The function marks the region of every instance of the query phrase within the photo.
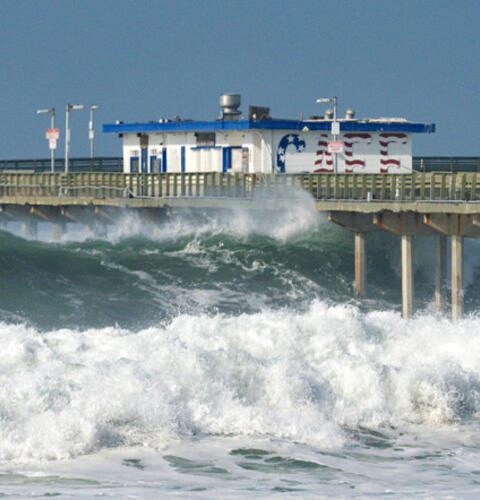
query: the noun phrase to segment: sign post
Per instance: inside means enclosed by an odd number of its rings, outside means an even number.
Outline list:
[[[340,132],[340,124],[337,120],[337,97],[335,96],[332,98],[334,110],[334,114],[333,121],[331,125],[331,132],[333,136],[333,142],[338,142],[336,139]],[[335,173],[338,173],[337,157],[337,153],[335,150],[334,154],[334,157]]]
[[[94,110],[98,109],[100,106],[95,104],[91,104],[93,105],[90,105],[90,114],[89,129],[90,151],[90,155],[91,163],[93,163],[94,153]]]
[[[80,110],[85,107],[81,104],[76,104],[72,105],[69,103],[67,103],[66,108],[65,131],[65,167],[64,169],[66,173],[68,173],[69,167],[69,159],[70,137],[69,116],[70,110]]]
[[[54,167],[55,157],[54,159],[56,144],[56,139],[58,139],[58,129],[55,129],[55,107],[50,109],[41,109],[37,110],[37,114],[49,113],[51,116],[51,125],[50,129],[46,129],[47,134],[46,137],[49,142],[49,148],[51,152],[51,173],[55,172],[54,171]],[[53,143],[49,135],[49,131],[56,131],[57,133]]]
[[[54,151],[56,148],[57,140],[59,137],[59,129],[53,128],[47,128],[46,131],[46,138],[49,142],[49,148],[51,151],[51,173],[54,173]]]
[[[328,146],[330,149],[330,142],[334,143],[341,142],[336,140],[338,135],[340,134],[340,122],[337,121],[337,96],[329,98],[321,98],[317,99],[316,103],[320,103],[333,102],[333,121],[331,124],[331,133],[333,137],[333,141],[330,141]],[[337,173],[337,152],[340,152],[333,148],[332,152],[334,156],[334,172]],[[342,145],[343,148],[343,142]]]
[[[49,148],[51,151],[51,173],[54,173],[54,149],[55,151],[57,145],[57,141],[59,137],[59,129],[53,128],[47,128],[46,131],[46,138],[49,142]]]

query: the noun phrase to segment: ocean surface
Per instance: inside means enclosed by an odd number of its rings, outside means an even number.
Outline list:
[[[433,239],[417,237],[414,248],[416,316],[404,321],[400,314],[400,243],[392,234],[372,234],[367,237],[369,298],[361,303],[353,299],[353,235],[318,215],[308,197],[300,196],[293,203],[279,199],[275,212],[185,213],[163,219],[155,227],[131,215],[118,220],[101,239],[72,224],[62,241],[52,242],[50,225],[41,223],[37,240],[25,239],[14,222],[0,233],[0,497],[113,498],[478,498],[480,487],[480,311],[478,242],[466,241],[466,317],[455,324],[433,309]]]

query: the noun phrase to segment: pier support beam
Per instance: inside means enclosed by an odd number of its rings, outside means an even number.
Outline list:
[[[463,314],[463,241],[463,236],[457,235],[452,235],[451,240],[451,274],[452,296],[452,319],[456,320],[461,318]]]
[[[446,241],[447,237],[444,235],[437,235],[435,238],[436,249],[435,247],[435,306],[439,312],[443,312],[445,309],[445,299],[444,290],[446,274],[446,263],[447,259],[446,248]]]
[[[345,228],[351,231],[363,233],[382,230],[372,221],[372,215],[354,212],[350,212],[330,211],[328,214],[328,220]]]
[[[410,318],[413,313],[413,279],[412,256],[412,236],[404,233],[401,237],[402,274],[402,316],[405,318]]]
[[[366,293],[366,263],[365,240],[365,233],[361,232],[356,232],[355,235],[355,292],[358,298],[364,298]]]

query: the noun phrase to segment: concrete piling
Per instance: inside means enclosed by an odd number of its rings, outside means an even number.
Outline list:
[[[365,233],[361,232],[356,232],[355,235],[355,291],[358,298],[364,298],[366,293],[366,263],[365,240]]]
[[[402,272],[402,316],[405,318],[410,318],[413,313],[413,278],[412,255],[412,236],[408,234],[403,234],[401,237],[401,250]]]
[[[452,235],[451,240],[451,273],[452,295],[452,319],[455,320],[460,319],[463,314],[463,305],[464,307],[463,298],[463,236],[457,235]]]
[[[446,274],[446,268],[447,258],[446,249],[447,247],[446,242],[447,236],[439,234],[435,238],[435,304],[436,308],[439,312],[443,312],[445,309],[445,299],[444,290]]]

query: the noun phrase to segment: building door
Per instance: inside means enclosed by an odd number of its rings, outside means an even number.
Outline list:
[[[161,170],[160,162],[159,158],[155,155],[150,157],[150,172],[153,173],[159,173]]]
[[[137,156],[132,156],[130,159],[130,173],[138,173],[139,159],[139,157]]]

